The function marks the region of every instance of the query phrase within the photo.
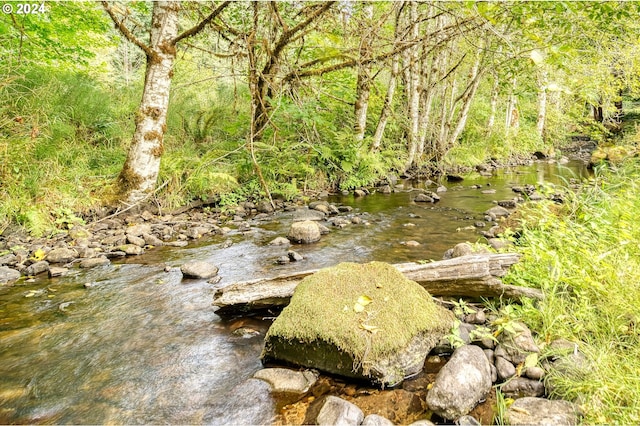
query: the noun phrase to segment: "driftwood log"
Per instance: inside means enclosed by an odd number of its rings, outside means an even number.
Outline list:
[[[536,289],[502,284],[500,278],[506,274],[508,268],[519,260],[519,255],[515,253],[504,253],[502,254],[476,254],[423,264],[417,263],[405,263],[393,265],[408,278],[420,284],[433,296],[490,297],[500,297],[519,298],[526,297],[543,299],[542,293]],[[216,313],[220,315],[228,315],[272,308],[281,308],[287,305],[298,283],[307,276],[315,273],[317,269],[269,278],[264,278],[235,283],[218,290],[214,296],[213,305],[219,308]]]

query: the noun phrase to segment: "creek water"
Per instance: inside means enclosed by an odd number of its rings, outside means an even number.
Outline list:
[[[251,230],[201,240],[185,249],[162,247],[120,263],[87,271],[74,270],[63,278],[41,278],[0,288],[0,423],[115,424],[169,423],[256,424],[268,422],[275,413],[275,405],[262,382],[250,378],[261,366],[259,357],[269,321],[249,318],[240,320],[257,333],[246,335],[233,333],[238,321],[220,319],[211,305],[214,289],[232,282],[333,265],[342,261],[364,262],[374,260],[394,262],[440,259],[445,250],[462,241],[476,242],[481,236],[472,226],[495,201],[514,197],[511,186],[544,182],[563,184],[567,179],[587,177],[586,167],[579,161],[562,166],[541,162],[532,165],[500,170],[492,177],[472,177],[459,184],[446,184],[448,190],[437,205],[412,203],[415,193],[373,194],[367,197],[339,196],[330,201],[351,206],[369,225],[352,225],[342,229],[335,228],[318,243],[294,247],[306,260],[279,266],[273,262],[287,250],[266,244],[277,236],[284,236],[291,221],[291,213],[281,213],[264,222],[250,222]],[[219,266],[222,281],[214,286],[198,280],[183,280],[177,267],[188,260],[208,260]],[[484,194],[470,185],[496,190],[496,194]],[[413,239],[421,245],[412,247],[400,243]],[[405,189],[425,186],[419,183],[404,183]],[[174,267],[165,273],[164,266]]]

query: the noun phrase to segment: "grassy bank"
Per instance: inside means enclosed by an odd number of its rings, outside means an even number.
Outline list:
[[[640,379],[637,374],[640,369],[640,285],[640,223],[637,219],[640,215],[640,162],[631,162],[619,168],[598,171],[594,180],[569,197],[565,204],[559,205],[548,203],[538,204],[522,211],[522,231],[517,243],[524,256],[508,278],[512,283],[540,288],[547,298],[536,307],[529,306],[519,310],[519,316],[531,325],[546,343],[562,337],[579,344],[579,348],[588,357],[588,362],[577,373],[565,374],[556,373],[550,378],[555,386],[555,396],[577,401],[585,411],[587,424],[637,424],[640,420]]]

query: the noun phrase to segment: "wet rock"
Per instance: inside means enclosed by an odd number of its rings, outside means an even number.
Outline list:
[[[466,243],[460,243],[455,246],[454,247],[450,257],[454,258],[473,254],[474,252],[473,248],[470,244]]]
[[[293,222],[306,221],[319,221],[323,220],[327,216],[323,212],[316,210],[306,208],[302,208],[294,210],[293,215]]]
[[[317,417],[316,422],[317,425],[329,425],[356,426],[361,424],[364,419],[364,413],[355,405],[338,397],[332,396],[328,396],[325,401]]]
[[[127,255],[140,255],[144,253],[144,249],[142,247],[132,244],[125,244],[118,247],[118,250],[122,251]]]
[[[511,200],[499,200],[497,205],[505,208],[516,208],[517,206],[517,200],[513,199],[509,199]]]
[[[352,217],[350,221],[351,221],[352,224],[356,224],[357,225],[363,223],[363,221],[360,217],[356,216],[354,217]]]
[[[312,221],[303,221],[301,222],[296,222],[292,223],[291,227],[287,236],[287,238],[293,242],[305,244],[312,243],[320,240],[321,235],[321,231],[319,226],[316,222]]]
[[[460,175],[451,174],[447,174],[446,176],[446,180],[449,182],[455,183],[462,182],[464,179],[464,177]]]
[[[491,389],[491,369],[487,358],[481,348],[473,345],[467,345],[459,348],[455,351],[450,360],[439,372],[432,387],[427,394],[426,402],[430,409],[443,418],[452,420],[469,413],[480,400],[484,399]]]
[[[151,233],[151,225],[149,224],[139,224],[137,225],[130,226],[125,229],[126,234],[136,237],[140,236],[144,234],[148,234]]]
[[[128,243],[135,245],[139,247],[144,247],[145,245],[145,241],[143,238],[132,235],[127,235],[127,239]]]
[[[277,392],[283,392],[301,394],[306,393],[309,389],[318,379],[318,374],[309,370],[303,371],[298,371],[282,368],[266,368],[256,372],[252,377],[265,381],[271,385],[272,391]]]
[[[421,245],[420,243],[414,240],[408,240],[410,241],[406,241],[404,244],[409,247],[416,247]]]
[[[338,206],[339,213],[340,212],[347,213],[352,211],[354,209],[350,206]]]
[[[180,268],[181,272],[185,278],[206,279],[213,277],[217,274],[219,269],[214,265],[210,263],[202,261],[193,261],[183,264]]]
[[[481,193],[484,194],[495,194],[496,192],[496,190],[494,189],[485,189],[487,190],[482,190]]]
[[[45,260],[51,263],[67,263],[72,261],[78,257],[78,254],[75,250],[67,248],[57,248],[52,250],[46,255]]]
[[[508,379],[512,377],[516,374],[516,370],[513,364],[502,357],[499,356],[495,358],[495,365],[497,370],[498,378],[503,381]]]
[[[505,414],[505,423],[516,426],[525,425],[566,426],[573,426],[578,424],[581,416],[581,412],[578,406],[567,401],[559,400],[551,400],[533,397],[525,397],[516,400],[507,410]]]
[[[447,192],[447,188],[444,186],[438,186],[436,190],[437,193]]]
[[[33,263],[24,270],[25,275],[32,276],[34,276],[48,271],[49,269],[49,263],[46,261],[41,261]]]
[[[103,256],[100,257],[84,259],[80,262],[79,266],[80,268],[84,268],[86,269],[95,267],[108,264],[111,263],[109,259]]]
[[[422,193],[420,193],[415,197],[413,201],[416,202],[425,202],[430,203],[434,202],[434,199],[426,194]]]
[[[382,416],[375,414],[368,414],[364,419],[361,424],[363,426],[392,426],[395,424],[388,419]]]
[[[270,202],[265,200],[266,201],[260,201],[256,206],[256,210],[261,213],[269,214],[274,212],[274,208]]]
[[[4,266],[0,266],[0,284],[5,284],[9,282],[15,281],[21,277],[21,273],[16,270]]]
[[[59,267],[50,267],[48,271],[49,278],[50,277],[57,277],[65,275],[69,271],[67,268]]]
[[[543,382],[522,377],[514,377],[503,384],[501,390],[504,395],[511,398],[534,397],[544,396],[545,388]]]
[[[286,238],[282,237],[278,237],[267,243],[270,245],[290,245],[290,241]]]
[[[485,214],[496,218],[505,217],[510,216],[511,212],[505,208],[500,206],[495,206],[485,211]]]
[[[329,223],[336,227],[343,228],[350,225],[351,224],[351,220],[347,218],[343,217],[335,217],[331,219],[327,222]]]
[[[205,235],[209,234],[211,231],[211,229],[207,227],[197,226],[196,227],[192,227],[183,232],[188,238],[193,239],[198,239]]]
[[[127,254],[123,251],[117,250],[113,251],[107,252],[103,255],[109,259],[121,257],[125,257],[126,255]]]
[[[172,241],[170,242],[166,242],[163,244],[167,246],[178,247],[184,247],[188,245],[188,242],[186,241]]]
[[[277,260],[276,258],[276,263],[281,265],[290,263],[290,260],[288,256],[284,255],[282,256],[280,256]]]
[[[379,192],[383,194],[390,194],[392,193],[392,189],[390,185],[384,185],[378,189],[378,193]]]
[[[357,197],[363,197],[367,195],[367,194],[364,190],[360,189],[358,189],[354,191],[354,196]]]
[[[304,260],[304,257],[298,253],[292,250],[289,250],[287,253],[288,259],[293,262],[301,261]]]
[[[75,250],[77,251],[79,257],[82,258],[90,258],[95,256],[96,252],[95,248],[92,248],[84,246],[76,246]]]
[[[10,253],[0,257],[0,266],[9,265],[15,265],[17,262],[17,257],[13,254]]]
[[[379,261],[366,264],[343,263],[331,268],[325,268],[306,278],[297,286],[290,303],[275,320],[265,337],[265,346],[262,356],[264,362],[275,360],[304,366],[351,378],[364,379],[387,386],[399,384],[405,377],[421,371],[427,354],[452,326],[453,318],[449,311],[436,305],[426,291],[416,283],[407,279],[391,265]]]

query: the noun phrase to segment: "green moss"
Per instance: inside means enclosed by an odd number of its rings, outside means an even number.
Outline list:
[[[416,334],[427,331],[445,332],[451,327],[452,317],[449,312],[435,304],[426,290],[416,283],[409,280],[392,266],[381,262],[373,262],[366,264],[343,263],[331,268],[324,269],[306,278],[298,285],[290,303],[272,325],[266,337],[267,343],[271,337],[308,343],[322,341],[335,345],[339,350],[348,354],[358,363],[364,364],[381,359],[407,346]],[[372,300],[360,313],[354,307],[362,296]]]

